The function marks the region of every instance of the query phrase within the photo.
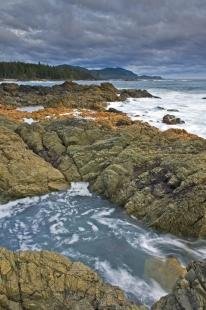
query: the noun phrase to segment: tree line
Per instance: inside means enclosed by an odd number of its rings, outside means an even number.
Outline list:
[[[68,79],[72,80],[79,79],[89,79],[93,78],[91,74],[85,69],[78,68],[70,66],[55,66],[45,65],[40,63],[38,64],[18,62],[0,62],[0,79],[16,79],[25,80],[40,79],[63,80]]]

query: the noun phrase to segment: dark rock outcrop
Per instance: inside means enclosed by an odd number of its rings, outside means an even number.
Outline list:
[[[138,90],[125,90],[121,91],[121,95],[119,94],[119,90],[114,87],[111,83],[103,83],[100,85],[81,85],[71,81],[67,81],[60,85],[55,85],[51,87],[20,85],[12,83],[4,83],[0,84],[0,104],[9,106],[18,107],[32,105],[41,105],[45,107],[55,107],[64,106],[70,108],[82,108],[98,110],[104,110],[108,102],[124,100],[127,97],[154,97],[146,91]]]
[[[175,285],[173,289],[172,293],[160,299],[157,303],[153,305],[152,310],[195,310],[206,309],[206,261],[202,262],[193,262],[187,267],[187,271],[186,275],[178,280]]]
[[[179,112],[179,110],[177,109],[167,109],[168,112]]]
[[[132,98],[155,98],[160,99],[159,97],[151,95],[147,90],[128,89],[124,89],[120,91],[120,99],[121,101],[125,101],[127,99],[131,97]]]
[[[186,123],[182,120],[180,120],[182,119],[173,115],[168,114],[164,116],[162,121],[164,121],[162,122],[168,125],[182,124]]]
[[[165,110],[165,108],[160,106],[157,106],[156,109],[159,110]]]
[[[12,252],[2,248],[0,250],[0,309],[17,310],[55,310],[59,309],[80,310],[109,310],[113,309],[120,310],[136,310],[145,309],[128,301],[122,291],[118,288],[110,285],[103,282],[97,274],[88,267],[79,262],[73,262],[69,259],[60,255],[50,252],[45,251],[41,252],[33,252],[29,251],[21,252]]]
[[[124,114],[125,114],[125,113],[121,111],[111,107],[107,110],[110,114],[111,113]]]

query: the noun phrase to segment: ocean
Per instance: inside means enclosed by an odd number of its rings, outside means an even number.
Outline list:
[[[141,120],[162,130],[166,130],[170,128],[179,128],[187,130],[189,132],[197,135],[206,138],[206,99],[202,99],[206,96],[206,80],[188,79],[164,79],[162,80],[151,80],[129,81],[121,81],[115,80],[107,81],[112,83],[119,89],[127,88],[140,89],[146,89],[152,94],[161,98],[161,99],[152,98],[128,99],[123,102],[114,102],[110,103],[109,107],[113,107],[126,113],[134,120]],[[171,114],[181,118],[186,123],[177,125],[169,125],[163,124],[162,119],[165,114]],[[63,83],[65,81],[18,81],[19,84],[50,86]],[[77,83],[89,85],[92,84],[99,84],[105,81],[77,81]]]
[[[191,259],[201,259],[206,258],[206,241],[202,240],[195,241],[187,240],[164,234],[160,234],[145,227],[138,221],[130,217],[120,208],[88,191],[88,184],[82,183],[73,183],[71,190],[61,193],[52,193],[42,197],[26,198],[0,206],[0,245],[12,250],[26,249],[39,250],[43,249],[55,251],[85,263],[96,270],[109,283],[120,286],[130,298],[150,306],[162,296],[167,293],[159,284],[145,274],[144,269],[145,263],[148,259],[155,258],[164,259],[169,256],[176,256],[185,266]],[[133,119],[137,119],[147,122],[161,130],[165,130],[169,128],[181,128],[198,135],[206,138],[206,100],[202,99],[206,94],[206,80],[157,80],[155,81],[138,81],[134,82],[120,81],[109,81],[119,88],[131,88],[146,89],[155,96],[161,97],[161,99],[150,98],[130,99],[123,102],[113,102],[108,105],[125,112]],[[185,124],[174,126],[168,126],[162,123],[162,117],[168,113],[173,114],[183,119]],[[22,84],[51,86],[64,81],[26,81]],[[82,84],[91,84],[95,81],[77,81]],[[171,108],[177,112],[170,112]],[[98,84],[102,82],[94,82]]]

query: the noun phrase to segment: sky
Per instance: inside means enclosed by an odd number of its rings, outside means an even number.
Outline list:
[[[38,62],[53,64],[67,64],[83,66],[88,68],[121,67],[130,69],[139,74],[161,75],[167,77],[206,77],[206,0],[5,0],[0,0],[0,61],[15,61]]]

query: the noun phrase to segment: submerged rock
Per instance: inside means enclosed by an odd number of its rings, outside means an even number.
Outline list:
[[[177,109],[167,109],[168,112],[179,112],[179,110]]]
[[[173,115],[168,114],[164,116],[162,122],[163,120],[163,123],[170,125],[180,124],[184,124],[185,122],[180,118]]]
[[[173,289],[171,294],[161,298],[158,302],[153,305],[152,310],[195,310],[206,309],[206,261],[202,262],[192,262],[187,268],[187,272],[183,278],[178,280],[177,281]]]
[[[159,110],[165,110],[165,108],[160,106],[157,106],[156,109]]]
[[[178,278],[184,276],[186,272],[186,270],[181,264],[177,258],[173,257],[169,257],[165,259],[166,260],[155,258],[151,258],[146,260],[145,263],[145,273],[147,277],[152,278],[160,284],[162,288],[166,290],[167,291],[171,291]]]
[[[121,310],[137,310],[144,309],[128,301],[122,291],[117,287],[112,286],[103,282],[97,274],[88,267],[79,262],[74,262],[67,258],[52,252],[43,251],[39,252],[26,251],[24,252],[12,252],[2,248],[0,250],[0,309],[23,310],[55,310],[59,309],[82,310],[108,310],[112,309]]]

